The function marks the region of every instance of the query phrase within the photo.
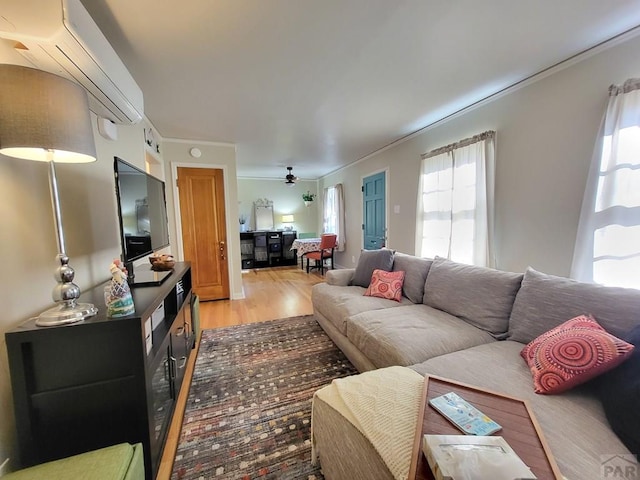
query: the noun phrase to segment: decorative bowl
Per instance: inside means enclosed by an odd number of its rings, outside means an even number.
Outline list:
[[[151,264],[151,269],[155,271],[160,271],[171,270],[175,265],[175,258],[171,255],[163,254],[161,255],[150,255],[149,260]]]

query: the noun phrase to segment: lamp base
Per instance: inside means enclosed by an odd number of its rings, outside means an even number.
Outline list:
[[[43,312],[37,317],[36,324],[38,326],[55,326],[79,322],[97,314],[98,310],[93,304],[87,303],[76,303],[72,306],[62,303]]]

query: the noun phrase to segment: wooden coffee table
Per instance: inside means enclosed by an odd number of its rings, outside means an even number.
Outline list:
[[[409,480],[435,480],[427,461],[422,452],[422,435],[427,434],[439,434],[458,435],[463,433],[427,403],[429,399],[451,392],[456,393],[501,425],[504,428],[495,434],[503,437],[520,457],[531,469],[539,480],[562,480],[562,476],[552,455],[540,428],[526,400],[519,399],[435,376],[426,376],[423,394],[423,401],[420,408],[414,441]]]

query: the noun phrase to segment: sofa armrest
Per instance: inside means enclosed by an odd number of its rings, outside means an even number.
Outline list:
[[[350,268],[348,269],[343,269],[331,270],[327,271],[325,277],[326,283],[330,285],[341,286],[346,286],[350,285],[353,278],[355,272],[355,268]]]

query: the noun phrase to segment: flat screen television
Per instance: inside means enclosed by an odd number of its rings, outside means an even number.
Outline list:
[[[132,286],[159,285],[172,272],[153,272],[150,267],[141,267],[134,273],[133,262],[169,245],[169,240],[165,190],[165,183],[159,179],[130,164],[118,157],[114,157],[114,168],[115,184],[122,251],[122,259],[129,273],[129,284]]]

